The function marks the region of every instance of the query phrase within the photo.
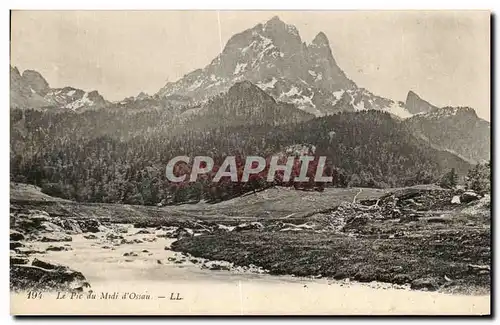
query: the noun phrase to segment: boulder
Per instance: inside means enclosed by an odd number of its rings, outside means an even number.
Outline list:
[[[452,204],[460,204],[461,202],[460,197],[459,195],[455,195],[455,197],[454,195],[451,201]]]
[[[26,246],[22,243],[18,241],[11,241],[10,244],[10,248],[11,250],[15,250],[20,247],[24,247]]]
[[[11,215],[11,228],[20,229],[30,231],[36,230],[40,230],[42,223],[50,221],[50,217],[49,217],[48,213],[42,211],[34,210],[30,210],[28,214],[18,213],[13,219]]]
[[[86,287],[90,287],[82,273],[65,267],[59,266],[49,269],[33,265],[10,265],[10,287],[12,291],[28,290],[51,291],[68,291],[81,290]],[[42,264],[42,265],[50,267],[55,266],[50,263]]]
[[[29,210],[29,219],[30,219],[36,222],[49,221],[50,221],[50,216],[46,211],[36,210]]]
[[[178,228],[176,231],[176,235],[175,237],[179,240],[185,237],[192,237],[194,236],[194,232],[192,229],[188,228]]]
[[[295,232],[302,231],[312,231],[319,226],[316,225],[311,223],[309,223],[299,224],[299,225],[288,223],[281,223],[281,227],[282,225],[284,227],[278,231],[284,232],[289,231]],[[276,226],[273,228],[276,229]]]
[[[50,233],[48,234],[44,234],[40,239],[41,242],[65,242],[72,241],[72,237],[68,235],[60,233]]]
[[[21,255],[11,255],[10,258],[10,264],[24,265],[29,263],[29,259],[25,256]]]
[[[482,271],[487,271],[482,273],[489,273],[490,271],[490,266],[488,265],[477,265],[469,264],[467,265],[469,273],[479,273]]]
[[[234,228],[234,231],[240,232],[239,231],[255,230],[259,230],[264,228],[264,226],[259,222],[251,222],[249,223],[244,223],[240,224]]]
[[[137,232],[135,233],[138,234],[151,234],[152,232],[150,230],[146,229],[142,229]]]
[[[54,218],[53,223],[59,226],[66,231],[67,231],[73,234],[78,234],[82,233],[82,229],[81,229],[78,221],[73,219],[68,219]]]
[[[203,264],[202,267],[203,268],[211,270],[223,270],[227,271],[231,270],[231,264],[227,262],[221,261],[210,261]]]
[[[237,227],[233,226],[228,226],[220,224],[217,224],[214,230],[217,231],[231,232],[232,231]]]
[[[47,251],[68,251],[73,249],[71,247],[61,246],[51,246],[53,245],[49,246],[46,250]]]
[[[78,223],[80,228],[82,232],[87,232],[96,233],[100,231],[101,229],[101,225],[99,221],[95,219],[86,219],[82,220],[79,220]]]
[[[32,261],[32,265],[35,266],[46,269],[51,270],[65,270],[69,269],[68,267],[55,263],[47,262],[36,258]]]
[[[352,230],[365,226],[369,221],[371,219],[369,214],[365,213],[358,215],[351,217],[350,217],[346,220],[346,224],[343,228],[343,231]]]
[[[480,195],[472,191],[466,191],[460,195],[460,201],[463,203],[468,203],[477,200],[478,200],[482,197]]]
[[[424,289],[430,291],[434,291],[438,289],[439,285],[435,278],[418,278],[420,279],[413,280],[411,283],[411,289],[419,290],[423,290]]]
[[[417,214],[412,213],[412,214],[403,215],[401,216],[399,221],[400,223],[404,223],[418,221],[419,217]]]
[[[161,234],[157,234],[157,237],[162,238],[168,238],[173,239],[177,238],[177,232],[179,228],[177,227],[170,227],[166,229],[162,228],[162,230],[165,230],[165,232]]]
[[[52,222],[48,221],[43,221],[40,226],[40,230],[42,230],[46,232],[64,232],[65,229],[62,227]]]
[[[115,229],[116,232],[124,234],[128,233],[128,228],[124,226],[117,226]]]
[[[15,249],[15,252],[19,254],[31,255],[32,254],[41,254],[45,253],[44,251],[40,251],[32,248],[26,247],[19,247]]]
[[[89,234],[82,236],[86,239],[90,240],[94,239],[98,239],[98,237],[96,235],[92,234]]]
[[[123,239],[123,236],[120,235],[112,232],[106,234],[106,239],[110,240],[119,239]]]
[[[25,238],[25,236],[21,233],[15,230],[10,230],[10,239],[11,241],[15,241],[24,240]]]

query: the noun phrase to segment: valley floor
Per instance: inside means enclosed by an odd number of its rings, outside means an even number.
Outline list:
[[[126,302],[106,302],[105,313],[191,314],[195,313],[230,314],[315,314],[490,314],[490,210],[489,195],[469,203],[450,204],[453,192],[430,186],[385,190],[363,189],[328,189],[324,192],[303,192],[277,188],[216,204],[201,203],[171,207],[149,207],[106,204],[83,204],[37,195],[36,189],[30,189],[28,197],[23,197],[24,187],[14,184],[11,189],[11,265],[12,313],[43,312],[35,302],[26,299],[26,291],[32,284],[24,275],[22,268],[53,274],[58,268],[45,270],[59,264],[82,273],[94,292],[148,292],[154,297],[179,292],[186,298],[176,304],[162,300]],[[62,301],[53,304],[59,313],[103,313],[102,302]],[[49,291],[56,284],[70,290],[87,290],[82,279],[76,277],[69,287],[55,280],[47,284]]]

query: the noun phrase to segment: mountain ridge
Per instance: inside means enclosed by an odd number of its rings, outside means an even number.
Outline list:
[[[479,118],[475,110],[469,107],[451,107],[449,106],[440,108],[434,106],[431,110],[417,114],[407,119],[403,122],[414,134],[429,142],[432,146],[453,152],[462,157],[472,162],[481,163],[491,160],[490,140],[491,126],[489,122],[483,119]]]
[[[40,109],[44,110],[51,109],[65,109],[77,112],[83,111],[87,109],[99,109],[109,106],[111,103],[106,100],[95,90],[89,92],[76,88],[67,86],[62,88],[51,88],[46,79],[37,71],[28,69],[21,74],[17,68],[10,65],[10,107],[23,109],[28,108]]]

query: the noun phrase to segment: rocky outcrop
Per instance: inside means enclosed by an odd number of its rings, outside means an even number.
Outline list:
[[[463,203],[467,203],[478,200],[482,197],[480,195],[472,191],[466,191],[460,195],[460,201]]]
[[[28,258],[26,255],[20,255],[14,254],[16,255],[10,255],[10,264],[13,265],[24,265],[29,263],[29,259]]]
[[[81,272],[73,270],[67,267],[35,259],[31,265],[27,265],[11,264],[10,269],[10,288],[14,291],[32,290],[49,291],[82,291],[90,286]]]
[[[21,233],[18,231],[14,230],[10,230],[10,239],[11,241],[15,241],[24,240],[25,238],[25,236]]]
[[[428,112],[432,110],[437,109],[437,107],[424,100],[418,96],[415,92],[411,91],[409,91],[406,98],[405,107],[409,112],[413,114],[424,113]]]
[[[252,222],[248,223],[244,223],[240,224],[234,228],[234,231],[238,232],[242,231],[255,230],[259,230],[264,228],[264,226],[259,222]]]

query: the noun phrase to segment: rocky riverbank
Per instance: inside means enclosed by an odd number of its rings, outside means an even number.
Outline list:
[[[181,224],[146,220],[133,223],[118,223],[119,219],[87,216],[83,218],[56,216],[37,209],[16,209],[11,212],[11,288],[16,290],[32,286],[70,290],[84,290],[92,284],[81,272],[60,266],[52,267],[33,261],[51,262],[43,260],[46,255],[75,251],[75,238],[96,250],[120,252],[120,259],[125,263],[132,263],[142,259],[161,265],[191,265],[201,269],[245,273],[290,275],[312,277],[324,277],[348,281],[370,282],[374,281],[421,290],[433,290],[467,292],[489,292],[490,278],[490,196],[482,197],[474,193],[446,190],[434,187],[395,190],[385,195],[366,199],[361,188],[351,201],[343,201],[334,207],[313,211],[298,218],[292,214],[279,219],[261,217],[238,223],[224,223],[225,218],[184,219]],[[160,245],[165,254],[150,252],[147,243],[154,243],[155,249]],[[166,254],[171,250],[179,251],[175,254]],[[44,274],[42,281],[38,280],[40,274]]]

